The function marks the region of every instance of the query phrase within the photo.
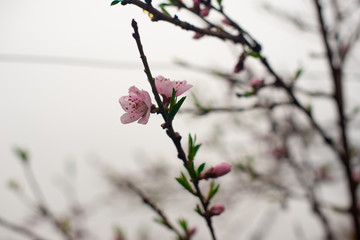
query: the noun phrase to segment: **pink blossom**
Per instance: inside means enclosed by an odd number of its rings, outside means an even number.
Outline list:
[[[176,93],[176,97],[182,94],[188,90],[193,86],[191,85],[186,83],[186,81],[171,81],[160,75],[156,77],[155,78],[155,83],[158,93],[166,97],[167,98],[171,98],[173,89],[175,89]]]
[[[124,96],[119,99],[119,102],[126,113],[121,116],[121,121],[123,124],[127,124],[135,121],[139,119],[141,119],[137,122],[141,124],[146,124],[148,121],[150,114],[151,107],[152,105],[150,96],[148,92],[143,90],[141,92],[137,87],[133,86],[129,88],[129,94],[128,96]]]
[[[252,78],[249,84],[252,88],[256,89],[256,90],[260,88],[264,85],[264,81],[263,79],[253,78]]]
[[[228,163],[224,162],[219,164],[218,164],[213,167],[212,172],[216,177],[219,177],[224,175],[230,172],[231,170],[231,165]]]
[[[225,211],[225,209],[224,205],[220,204],[217,204],[213,206],[210,210],[210,215],[212,216],[216,215],[220,215],[221,213]]]

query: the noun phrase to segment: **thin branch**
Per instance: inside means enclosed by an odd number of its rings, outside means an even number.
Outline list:
[[[174,232],[180,239],[183,239],[184,238],[181,234],[171,223],[163,212],[156,204],[151,201],[149,197],[148,197],[138,188],[133,184],[131,182],[127,181],[126,184],[126,186],[138,195],[146,205],[147,205],[161,218],[161,222],[170,230]]]
[[[20,234],[33,240],[47,240],[27,228],[17,225],[6,220],[0,217],[0,226],[1,226],[10,230],[16,233]]]
[[[322,11],[322,7],[319,0],[314,0],[316,10],[318,19],[321,29],[321,34],[324,45],[326,49],[328,64],[331,71],[334,85],[334,96],[337,109],[341,140],[341,144],[342,148],[338,153],[340,159],[345,172],[348,185],[349,196],[351,201],[350,206],[350,211],[352,218],[353,225],[355,233],[356,239],[360,239],[360,231],[359,210],[357,206],[358,204],[358,200],[356,192],[357,186],[352,176],[351,161],[347,136],[347,125],[345,117],[344,108],[343,86],[342,79],[343,76],[342,71],[342,66],[336,65],[334,61],[334,55],[333,50],[330,46],[329,37],[326,27],[325,22]]]
[[[74,239],[68,229],[65,228],[61,222],[55,216],[51,211],[47,204],[46,203],[45,198],[33,172],[29,160],[25,161],[22,161],[25,173],[25,175],[33,193],[37,199],[38,201],[38,205],[37,207],[40,212],[43,216],[48,218],[53,225],[62,235],[65,239],[70,240],[74,240]]]

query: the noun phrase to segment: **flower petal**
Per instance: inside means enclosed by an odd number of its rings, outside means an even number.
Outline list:
[[[142,116],[131,113],[126,113],[122,115],[120,119],[123,124],[127,124],[133,122],[137,120]]]
[[[150,116],[150,111],[151,110],[147,111],[145,115],[141,118],[140,119],[138,122],[140,124],[147,124],[148,121]]]

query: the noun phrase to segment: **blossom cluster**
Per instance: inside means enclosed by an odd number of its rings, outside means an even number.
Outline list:
[[[129,88],[129,95],[120,97],[119,102],[121,106],[126,113],[121,116],[121,121],[124,125],[138,120],[138,124],[147,124],[152,109],[155,109],[155,105],[152,102],[150,96],[148,92],[144,90],[139,90],[137,87],[133,86]],[[163,98],[165,102],[172,97],[173,88],[176,92],[176,97],[182,94],[191,88],[193,86],[184,81],[172,81],[160,75],[154,78],[155,84],[157,91]]]

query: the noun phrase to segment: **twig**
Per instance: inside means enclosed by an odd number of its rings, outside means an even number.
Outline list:
[[[24,236],[34,240],[46,240],[46,239],[38,235],[34,232],[24,227],[17,225],[6,220],[0,217],[0,226],[1,226]]]
[[[185,238],[181,235],[181,234],[171,223],[161,209],[154,203],[138,188],[133,184],[131,182],[127,181],[126,184],[126,186],[138,195],[146,205],[147,205],[153,210],[154,210],[161,219],[161,221],[168,229],[172,231],[181,239]]]
[[[70,240],[74,240],[74,239],[71,234],[55,216],[51,211],[46,202],[43,194],[34,174],[31,168],[30,161],[28,160],[26,161],[21,161],[23,165],[25,173],[25,175],[33,193],[37,199],[38,201],[38,205],[37,207],[40,212],[43,216],[48,218],[53,225],[62,235],[65,239]]]

